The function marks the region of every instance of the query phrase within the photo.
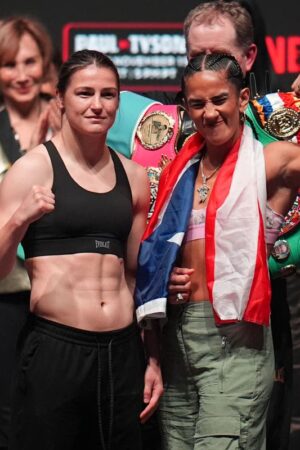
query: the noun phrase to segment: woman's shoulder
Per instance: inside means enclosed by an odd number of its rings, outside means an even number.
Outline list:
[[[264,147],[264,151],[266,162],[275,162],[280,163],[280,161],[284,162],[285,161],[289,161],[291,157],[299,155],[299,144],[294,143],[287,141],[278,141],[270,143]]]
[[[48,153],[44,144],[39,144],[39,145],[25,152],[22,157],[17,160],[15,164],[19,163],[20,164],[33,164],[37,163],[41,164],[45,164],[49,162],[49,158]]]
[[[297,170],[299,173],[300,163],[300,156],[299,145],[291,142],[285,141],[279,141],[268,144],[264,149],[265,164],[266,168],[267,180],[278,179],[283,180],[283,178],[288,177],[290,172]]]
[[[147,173],[145,168],[139,164],[127,158],[123,155],[117,153],[126,173],[131,189],[134,204],[141,203],[148,208],[149,200],[149,181]]]
[[[44,145],[41,144],[34,148],[28,151],[15,162],[11,167],[7,173],[7,178],[15,177],[19,178],[23,180],[27,177],[29,182],[35,183],[39,183],[44,182],[47,176],[52,174],[50,159],[48,154]]]
[[[47,153],[41,144],[35,148],[29,151],[15,162],[6,173],[0,185],[0,196],[2,204],[15,204],[14,202],[22,201],[34,186],[42,186],[51,188],[53,181],[53,174],[51,166],[47,158]]]

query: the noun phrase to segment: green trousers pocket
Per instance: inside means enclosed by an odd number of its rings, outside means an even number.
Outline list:
[[[239,450],[240,430],[240,416],[212,416],[210,417],[199,418],[196,429],[194,450]]]

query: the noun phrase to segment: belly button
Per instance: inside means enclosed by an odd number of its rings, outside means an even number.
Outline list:
[[[100,305],[102,308],[105,304],[105,302],[101,301],[100,304]]]

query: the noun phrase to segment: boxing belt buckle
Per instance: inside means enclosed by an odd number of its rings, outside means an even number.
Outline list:
[[[300,99],[292,92],[286,92],[286,93],[278,91],[279,92],[267,94],[265,96],[257,97],[251,101],[256,113],[255,115],[254,126],[256,129],[261,126],[264,131],[272,137],[278,140],[290,140],[296,143],[300,143]]]
[[[162,170],[169,162],[173,160],[177,153],[177,142],[181,127],[180,107],[177,105],[170,105],[154,104],[147,110],[137,127],[132,156],[132,160],[142,165],[146,168],[150,183],[150,208],[148,217],[151,217],[154,207],[160,175]]]
[[[139,123],[137,127],[132,159],[146,167],[157,167],[162,168],[166,163],[174,158],[177,152],[177,141],[179,132],[181,125],[181,121],[179,109],[180,107],[176,105],[165,105],[153,104],[146,112],[144,116]]]
[[[285,107],[281,107],[271,113],[267,120],[266,125],[266,130],[274,137],[280,140],[286,140],[290,139],[294,136],[296,136],[300,129],[300,114],[295,110],[291,108]]]
[[[150,113],[145,116],[141,121],[138,126],[137,131],[137,136],[141,144],[145,149],[150,150],[156,150],[160,148],[169,142],[173,136],[174,132],[175,119],[163,111],[159,110]]]

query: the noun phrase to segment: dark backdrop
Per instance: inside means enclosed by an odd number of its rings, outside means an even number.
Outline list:
[[[15,14],[27,14],[35,16],[44,22],[53,38],[56,50],[61,51],[62,35],[62,29],[65,24],[71,22],[118,22],[122,21],[129,22],[181,22],[189,10],[200,2],[196,0],[96,0],[71,0],[73,2],[53,0],[47,3],[40,0],[2,0],[0,11],[0,17]],[[273,73],[273,87],[288,90],[292,81],[300,71],[300,7],[299,0],[286,0],[282,1],[276,0],[257,0],[265,21],[266,32],[269,37],[269,44],[272,48],[271,60],[273,61],[273,69],[283,74]],[[299,370],[295,372],[295,402],[293,414],[291,450],[298,450],[300,446],[300,420],[299,397],[300,388],[299,383],[300,351],[299,316],[299,296],[298,292],[299,276],[290,280],[289,286],[295,356],[295,366]],[[252,4],[251,0],[246,0]],[[258,31],[262,31],[260,26]]]
[[[107,21],[112,22],[128,21],[133,22],[181,22],[189,10],[198,4],[198,0],[146,0],[142,1],[134,0],[101,0],[73,0],[73,2],[53,0],[47,4],[39,0],[9,0],[1,2],[0,17],[18,13],[34,15],[43,21],[53,37],[56,49],[60,52],[61,44],[61,34],[63,26],[69,22],[84,22],[93,21],[103,22]],[[266,30],[271,39],[271,43],[273,50],[271,55],[275,65],[275,69],[284,73],[279,75],[275,75],[273,85],[287,90],[300,69],[300,11],[299,0],[288,0],[282,1],[264,0],[258,2],[265,20]]]

